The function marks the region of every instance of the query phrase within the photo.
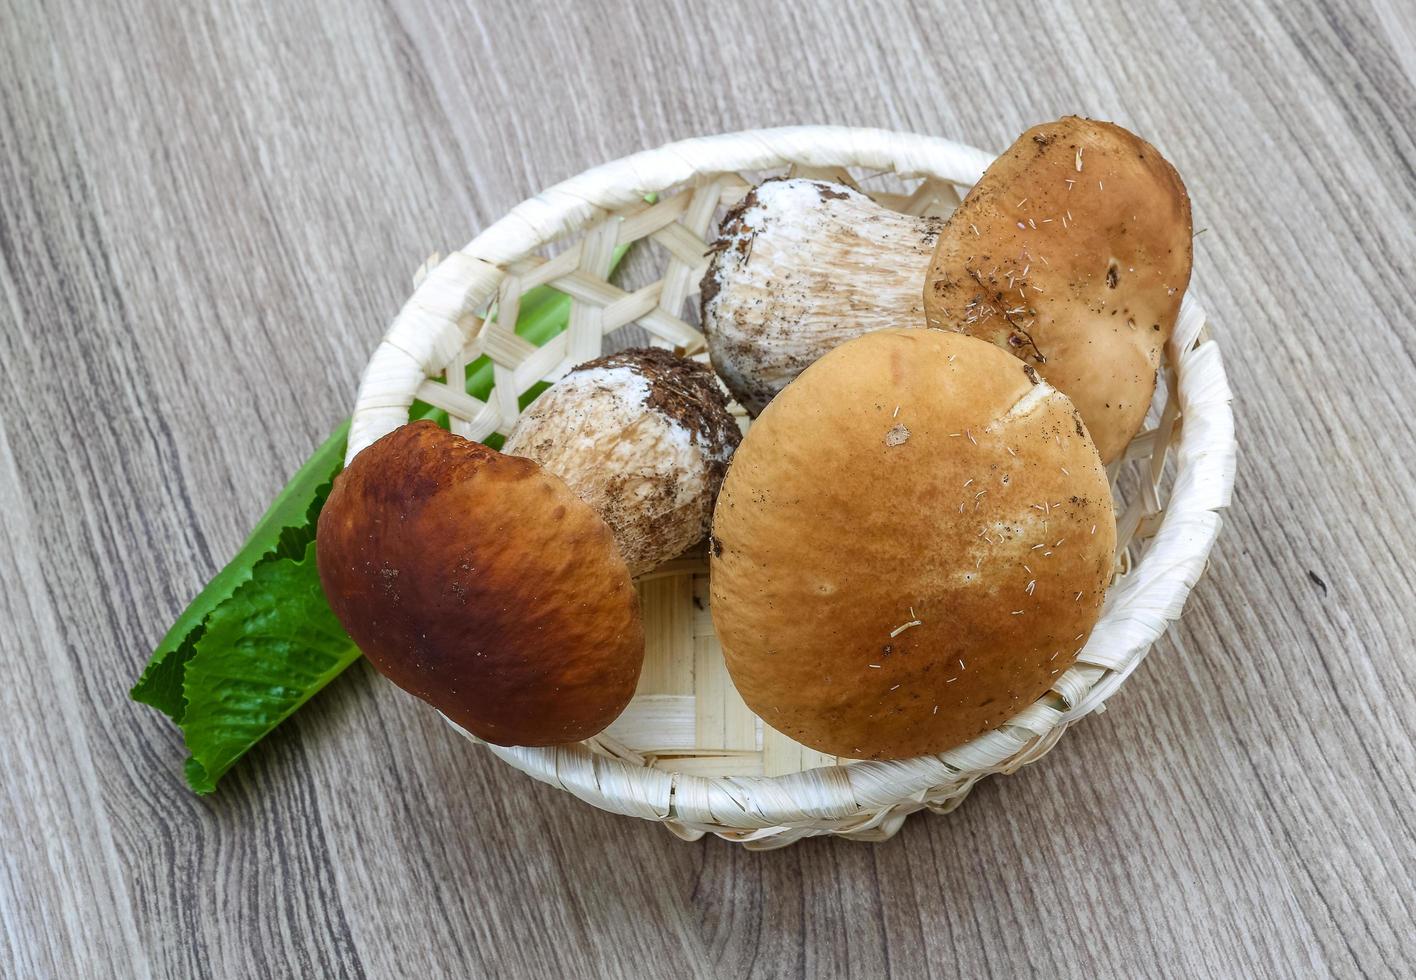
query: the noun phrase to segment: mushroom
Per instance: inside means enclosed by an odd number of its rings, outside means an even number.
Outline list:
[[[500,453],[423,422],[399,428],[361,452],[340,476],[320,515],[317,551],[322,584],[335,614],[376,668],[474,734],[497,744],[544,745],[584,739],[602,730],[623,710],[634,691],[643,658],[643,629],[632,579],[704,537],[728,459],[742,435],[709,368],[666,351],[638,348],[582,364],[544,392],[520,418]]]
[[[543,745],[582,740],[602,730],[621,712],[633,694],[643,660],[644,640],[637,595],[627,566],[605,521],[559,479],[531,460],[500,453],[423,421],[396,429],[358,454],[337,480],[317,522],[317,558],[321,582],[331,607],[353,640],[379,671],[480,738],[502,745]]]
[[[1097,619],[1114,564],[1115,526],[1111,494],[1100,458],[1071,402],[1034,369],[981,340],[942,331],[890,328],[851,340],[822,357],[776,396],[749,430],[733,459],[715,510],[710,549],[711,613],[734,684],[749,706],[769,725],[816,750],[849,758],[889,759],[941,752],[999,726],[1043,695],[1075,660]]]
[[[702,288],[702,319],[713,364],[737,400],[754,415],[808,364],[844,340],[884,327],[935,327],[987,339],[1034,367],[1077,405],[1105,462],[1117,458],[1142,424],[1153,393],[1161,351],[1175,324],[1191,268],[1191,221],[1188,194],[1174,169],[1149,143],[1110,123],[1069,117],[1029,129],[993,164],[947,221],[898,215],[843,186],[802,179],[765,182],[727,216]]]
[[[742,432],[727,408],[727,399],[707,366],[658,348],[628,349],[578,366],[541,395],[520,418],[503,447],[505,453],[531,458],[561,478],[608,523],[632,574],[637,576],[678,555],[707,534],[714,500]]]
[[[919,218],[887,210],[856,190],[824,181],[797,178],[765,180],[725,216],[701,290],[702,320],[713,366],[739,404],[755,417],[778,392],[819,357],[851,337],[877,329],[924,325],[923,277],[944,222],[941,218]]]

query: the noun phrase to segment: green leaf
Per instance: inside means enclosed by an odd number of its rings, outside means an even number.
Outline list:
[[[188,783],[199,793],[211,793],[218,779],[249,749],[360,656],[325,600],[316,571],[315,542],[310,540],[299,561],[286,557],[259,564],[249,580],[211,613],[184,675],[183,692],[187,708],[182,728],[192,757],[187,764]]]
[[[260,561],[273,557],[300,557],[306,542],[312,540],[323,495],[317,495],[320,487],[329,483],[342,467],[350,421],[346,419],[292,478],[266,512],[239,553],[208,583],[172,626],[150,658],[149,664],[130,694],[133,699],[159,709],[180,724],[185,713],[181,680],[210,613],[248,580]],[[570,297],[545,285],[524,294],[515,332],[538,347],[564,330],[569,320]],[[468,366],[466,384],[468,393],[482,400],[488,399],[494,383],[491,360],[484,355]],[[409,417],[413,420],[431,418],[446,427],[447,414],[422,402],[415,402]],[[546,388],[540,382],[522,397],[523,406]],[[613,261],[617,266],[627,247],[617,249]]]
[[[282,551],[282,537],[293,529],[303,529],[312,539],[314,522],[323,499],[319,489],[330,482],[342,466],[349,424],[346,419],[297,472],[267,510],[240,551],[199,593],[158,644],[143,674],[130,693],[134,699],[159,709],[180,723],[184,713],[181,678],[208,615],[250,577],[259,562]],[[304,549],[292,540],[283,553],[299,555]]]
[[[164,712],[181,728],[191,755],[185,768],[188,783],[197,793],[209,793],[235,761],[357,658],[358,652],[328,607],[320,586],[314,557],[317,520],[333,480],[342,468],[350,422],[346,419],[301,468],[272,503],[238,554],[208,583],[164,636],[130,695]],[[543,285],[523,294],[515,332],[538,347],[567,328],[571,297]],[[495,382],[491,360],[483,355],[467,367],[465,382],[467,393],[486,401]],[[409,419],[432,419],[446,427],[447,414],[423,402],[414,402]],[[540,381],[519,398],[523,408],[548,386]],[[610,268],[616,268],[628,247],[616,248]],[[485,442],[500,449],[502,438],[494,433]]]

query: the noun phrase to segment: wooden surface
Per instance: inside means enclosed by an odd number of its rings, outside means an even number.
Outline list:
[[[357,2],[79,3],[0,0],[0,651],[0,976],[982,976],[1411,976],[1416,933],[1416,397],[1416,8],[1402,0],[1184,4],[1163,0],[851,9],[809,4],[688,4]],[[1236,393],[1242,455],[1236,499],[1210,569],[1185,614],[1105,714],[1082,723],[1044,764],[985,783],[953,817],[916,816],[885,845],[820,840],[757,855],[717,840],[685,845],[654,825],[606,815],[532,782],[450,733],[432,712],[357,666],[238,766],[213,798],[194,798],[180,781],[180,740],[162,716],[125,698],[147,652],[197,588],[233,553],[275,490],[347,411],[358,372],[427,252],[459,245],[525,195],[591,165],[689,134],[806,121],[916,129],[999,149],[1030,124],[1067,111],[1113,118],[1149,136],[1185,174],[1196,206],[1196,289],[1214,317]]]

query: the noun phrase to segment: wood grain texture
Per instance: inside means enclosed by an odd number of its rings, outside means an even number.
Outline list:
[[[0,0],[0,652],[0,976],[1137,976],[1411,976],[1416,880],[1416,297],[1416,9],[1401,0],[1265,0],[1252,4],[1085,0],[980,6],[711,3],[441,3],[430,0],[70,3]],[[952,817],[916,817],[885,845],[819,840],[760,855],[715,840],[685,845],[655,826],[598,812],[533,782],[450,734],[431,712],[356,666],[236,768],[213,798],[195,799],[181,784],[179,739],[161,716],[125,698],[146,654],[187,600],[234,550],[282,481],[348,410],[358,371],[428,252],[457,246],[524,196],[591,165],[689,134],[802,122],[861,124],[936,133],[999,149],[1030,124],[1068,111],[1112,118],[1148,136],[1186,175],[1196,208],[1196,288],[1219,329],[1235,391],[1243,452],[1234,507],[1212,562],[1185,615],[1105,714],[1080,725],[1045,763],[986,783]]]

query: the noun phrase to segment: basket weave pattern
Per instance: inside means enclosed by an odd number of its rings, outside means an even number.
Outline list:
[[[1079,658],[1046,695],[993,732],[939,755],[889,762],[853,762],[816,753],[762,725],[732,688],[709,616],[706,561],[686,555],[639,580],[647,642],[645,667],[636,698],[610,729],[585,743],[548,748],[487,748],[517,768],[609,811],[661,821],[686,840],[711,832],[759,849],[826,833],[866,840],[889,838],[915,810],[952,811],[985,774],[1012,771],[1045,755],[1069,725],[1103,706],[1175,617],[1204,567],[1232,487],[1236,452],[1228,384],[1201,308],[1187,295],[1165,358],[1151,421],[1112,470],[1113,485],[1129,469],[1128,499],[1118,505],[1118,565],[1103,613]],[[519,416],[519,393],[600,354],[604,335],[637,322],[659,343],[692,355],[704,351],[704,338],[683,316],[707,266],[706,250],[721,210],[741,199],[754,181],[744,173],[781,172],[855,182],[851,170],[918,182],[907,193],[869,193],[884,205],[912,214],[947,214],[992,160],[989,154],[945,140],[874,130],[796,126],[687,140],[595,168],[524,202],[458,252],[420,271],[418,286],[365,369],[350,430],[349,457],[405,421],[415,398],[447,411],[453,431],[477,441],[509,432]],[[539,349],[513,333],[522,294],[544,283],[573,298],[568,328]],[[659,244],[663,271],[650,285],[628,292],[607,282],[615,247],[646,239]],[[493,362],[495,387],[486,403],[464,393],[465,366],[484,354]],[[565,246],[550,259],[538,253],[547,245]]]

